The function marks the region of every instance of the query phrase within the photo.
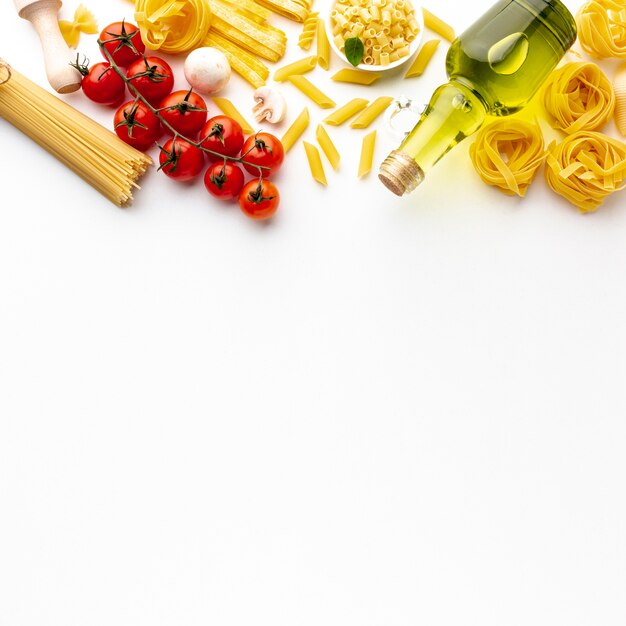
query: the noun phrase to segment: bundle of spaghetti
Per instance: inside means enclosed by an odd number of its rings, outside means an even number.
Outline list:
[[[127,206],[132,200],[132,189],[139,188],[136,182],[152,163],[149,157],[121,141],[117,136],[34,83],[0,60],[0,115],[54,156],[118,206]]]
[[[553,143],[549,146],[545,170],[545,178],[550,188],[576,206],[584,213],[595,211],[607,196],[626,187],[626,144],[598,132],[586,131],[567,136],[560,144]]]
[[[507,195],[524,196],[538,169],[545,160],[544,139],[538,124],[533,124],[517,119],[502,120],[493,122],[481,129],[470,149],[470,157],[479,176],[486,184],[494,186]]]
[[[584,130],[596,130],[602,128],[612,117],[615,105],[615,96],[611,82],[595,63],[585,62],[574,62],[566,64],[552,73],[546,82],[543,97],[545,108],[550,117],[553,127],[569,134]]]
[[[306,17],[303,26],[298,42],[299,47],[304,50],[308,50],[310,49],[315,38],[319,13],[317,12],[309,12]]]
[[[151,49],[173,54],[188,52],[197,47],[206,36],[211,25],[211,8],[208,0],[136,0],[135,7],[135,18],[140,29],[143,42]]]
[[[615,111],[615,123],[617,128],[622,135],[626,137],[626,64],[623,64],[617,71],[613,82],[613,86],[616,100]]]
[[[611,57],[626,58],[626,0],[591,0],[581,7],[576,16],[579,40],[583,49],[592,56],[598,58],[606,58]]]

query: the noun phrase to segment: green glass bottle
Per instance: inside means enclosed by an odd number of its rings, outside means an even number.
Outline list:
[[[429,170],[453,147],[480,128],[488,115],[501,116],[516,112],[527,104],[576,39],[576,26],[573,16],[559,0],[500,0],[453,42],[447,54],[446,65],[449,82],[436,90],[417,124],[398,148],[387,157],[380,168],[379,179],[398,196],[413,191],[422,181]]]

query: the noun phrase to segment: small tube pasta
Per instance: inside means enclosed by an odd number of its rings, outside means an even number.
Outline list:
[[[297,88],[305,95],[314,102],[321,108],[334,108],[336,103],[312,83],[303,76],[299,75],[292,75],[286,79],[293,84]]]
[[[336,82],[341,82],[362,85],[371,85],[382,76],[380,73],[367,71],[367,72],[354,69],[345,68],[335,73],[330,79]]]
[[[425,26],[434,32],[450,42],[453,42],[455,38],[455,33],[453,28],[445,22],[423,7],[422,8]]]
[[[290,75],[298,75],[306,73],[314,69],[317,64],[317,56],[309,56],[279,68],[274,74],[274,80],[278,82],[284,82]]]
[[[393,100],[393,97],[388,97],[382,96],[376,99],[355,118],[350,124],[350,128],[361,129],[367,128],[378,116],[384,112]]]
[[[253,134],[254,130],[235,106],[229,99],[221,97],[213,97],[213,101],[224,114],[236,120],[241,126],[245,134]]]
[[[428,65],[440,42],[440,39],[432,39],[425,42],[421,47],[415,59],[405,74],[404,78],[409,78],[421,76]]]
[[[318,149],[313,145],[305,141],[302,142],[304,146],[312,177],[317,182],[325,186],[327,185],[327,181]]]
[[[329,125],[338,126],[345,122],[367,107],[368,101],[362,98],[354,98],[325,118],[324,122]]]
[[[309,125],[310,117],[308,109],[306,106],[296,119],[286,131],[281,140],[285,153],[289,151],[298,139],[304,132]]]
[[[371,171],[372,167],[375,147],[376,131],[374,130],[366,135],[363,139],[358,172],[358,177],[360,178],[367,175]]]
[[[316,138],[319,144],[331,165],[334,170],[337,171],[340,163],[340,156],[335,146],[324,127],[321,124],[317,126],[316,133]]]
[[[328,70],[330,61],[330,47],[325,28],[324,21],[320,19],[317,23],[317,62],[324,70]]]

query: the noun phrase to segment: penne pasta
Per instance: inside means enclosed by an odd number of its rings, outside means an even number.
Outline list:
[[[236,120],[241,126],[245,135],[253,134],[254,130],[235,106],[229,99],[221,97],[213,97],[213,101],[224,114]]]
[[[425,26],[434,32],[450,42],[454,42],[455,36],[454,29],[444,21],[437,17],[425,8],[422,8]]]
[[[408,78],[417,77],[422,75],[435,52],[439,44],[440,40],[436,39],[431,39],[433,40],[426,41],[421,47],[419,52],[411,65],[403,78]]]
[[[346,69],[348,68],[337,71],[331,78],[334,82],[341,82],[362,85],[371,85],[382,76],[380,73],[367,71],[362,71],[354,69]]]
[[[324,21],[320,19],[317,23],[317,62],[324,70],[328,70],[330,61],[330,47],[325,28]]]
[[[376,132],[375,130],[367,134],[363,139],[358,174],[359,178],[367,175],[371,170],[373,161],[376,136]]]
[[[342,124],[366,108],[368,104],[368,101],[362,98],[354,98],[328,116],[323,121],[327,124],[337,126]]]
[[[284,82],[290,75],[300,75],[310,71],[316,67],[317,63],[317,56],[309,56],[279,68],[274,74],[274,80],[278,82]]]
[[[327,185],[327,181],[323,167],[318,149],[313,145],[303,140],[303,142],[312,177],[317,182],[325,186]]]
[[[285,151],[287,153],[304,132],[309,124],[310,118],[308,108],[305,107],[283,136],[281,142]]]
[[[384,112],[394,99],[391,97],[382,96],[376,99],[355,118],[350,124],[350,128],[361,129],[367,128],[378,116]]]
[[[335,146],[324,127],[321,124],[317,126],[316,133],[316,138],[319,144],[331,165],[334,170],[337,171],[340,163],[340,156]]]
[[[301,75],[291,75],[286,79],[296,87],[305,95],[314,102],[321,108],[334,108],[336,103],[312,83],[303,76]]]

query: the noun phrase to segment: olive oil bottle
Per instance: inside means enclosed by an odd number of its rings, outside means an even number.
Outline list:
[[[500,0],[453,42],[447,54],[446,65],[449,82],[436,90],[417,124],[397,150],[393,151],[381,165],[379,178],[390,190],[399,195],[411,192],[422,182],[427,172],[453,147],[480,128],[488,115],[503,116],[516,112],[527,104],[576,39],[576,26],[573,16],[559,0]]]

